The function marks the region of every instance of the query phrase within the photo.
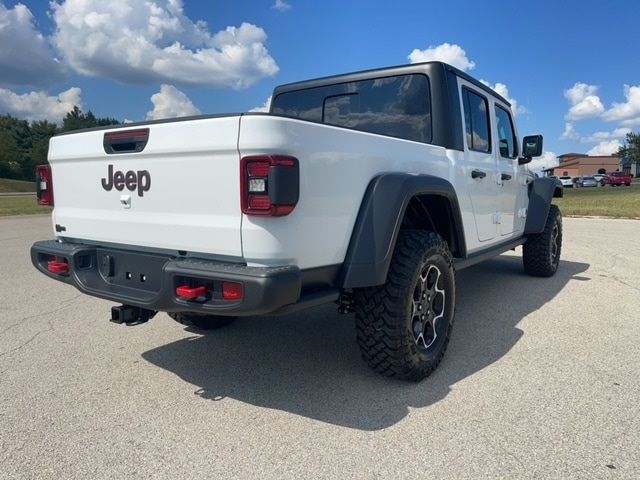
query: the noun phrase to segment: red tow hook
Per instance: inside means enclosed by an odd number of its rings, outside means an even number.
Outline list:
[[[56,274],[67,273],[69,270],[69,266],[67,263],[55,261],[49,261],[47,265],[47,268],[49,272],[56,273]]]
[[[186,285],[176,287],[176,295],[179,299],[186,300],[192,300],[196,298],[204,296],[206,293],[206,287],[204,286],[194,287],[190,287]]]

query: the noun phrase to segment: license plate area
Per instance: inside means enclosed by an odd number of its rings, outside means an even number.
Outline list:
[[[170,259],[167,257],[141,253],[131,253],[107,249],[97,249],[96,256],[97,269],[104,282],[114,285],[152,292],[159,292],[162,286],[162,273],[164,265]]]

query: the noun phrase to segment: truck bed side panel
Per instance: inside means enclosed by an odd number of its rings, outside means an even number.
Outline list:
[[[240,157],[268,153],[292,155],[300,161],[300,199],[294,211],[287,216],[277,218],[244,216],[242,226],[243,252],[247,263],[259,265],[295,264],[304,269],[339,264],[344,261],[354,224],[367,187],[372,178],[383,172],[427,173],[447,179],[452,178],[452,166],[444,148],[400,139],[281,117],[261,115],[242,116],[239,143]]]

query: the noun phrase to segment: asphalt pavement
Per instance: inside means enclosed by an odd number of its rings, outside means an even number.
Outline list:
[[[286,316],[241,319],[225,329],[205,335],[184,327],[162,313],[146,324],[129,328],[108,322],[112,303],[86,296],[37,272],[29,262],[29,247],[34,241],[53,237],[48,216],[0,218],[0,479],[239,478],[335,478],[474,478],[640,479],[640,221],[566,218],[561,268],[553,279],[528,278],[522,270],[520,249],[457,273],[457,318],[448,352],[436,373],[418,385],[395,381],[372,374],[359,358],[352,317],[338,314],[333,304]]]

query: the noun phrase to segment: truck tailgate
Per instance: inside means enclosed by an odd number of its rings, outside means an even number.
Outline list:
[[[58,235],[69,238],[130,246],[141,246],[236,257],[242,257],[238,140],[239,116],[235,115],[121,127],[104,130],[85,131],[52,138],[49,153],[54,189],[54,205],[53,220]],[[125,143],[138,141],[148,128],[146,145]],[[118,151],[111,149],[111,139]]]

